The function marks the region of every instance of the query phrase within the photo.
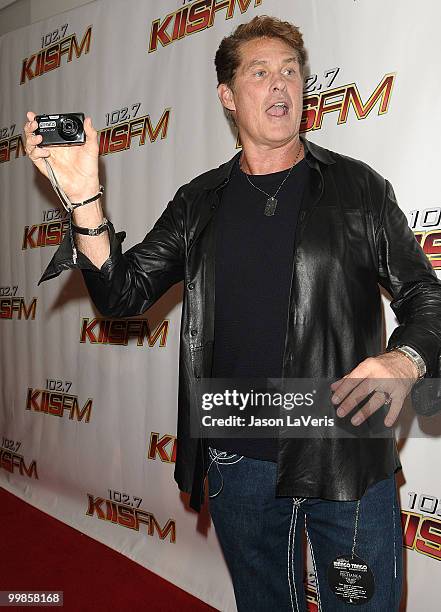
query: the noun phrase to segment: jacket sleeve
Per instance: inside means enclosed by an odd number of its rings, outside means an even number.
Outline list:
[[[376,232],[376,239],[379,267],[379,282],[392,296],[391,306],[399,323],[389,338],[387,351],[401,345],[407,345],[415,349],[423,358],[426,364],[427,372],[426,377],[433,379],[432,383],[415,386],[413,396],[415,410],[429,414],[441,409],[441,391],[438,379],[441,377],[441,283],[409,226],[406,217],[397,203],[393,189],[389,182],[385,180],[385,191],[379,226]]]
[[[69,230],[45,271],[39,283],[59,275],[64,270],[72,268],[81,269],[90,295],[99,312],[105,316],[115,317],[134,316],[142,313],[147,309],[170,287],[184,278],[186,243],[184,227],[184,199],[180,190],[169,204],[155,224],[142,241],[123,253],[121,245],[125,237],[125,232],[115,233],[113,225],[109,222],[110,257],[98,269],[80,250],[75,263],[73,259],[72,239]]]

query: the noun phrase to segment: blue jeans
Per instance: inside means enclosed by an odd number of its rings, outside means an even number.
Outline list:
[[[208,475],[211,517],[232,578],[238,612],[262,612],[307,611],[303,580],[304,572],[303,538],[305,533],[310,549],[316,581],[318,608],[325,612],[346,612],[352,608],[357,612],[393,612],[399,610],[402,582],[402,535],[399,506],[394,475],[382,480],[367,489],[360,502],[358,514],[355,554],[368,564],[374,575],[375,585],[374,594],[368,602],[353,606],[336,597],[328,584],[328,567],[338,555],[351,555],[353,544],[357,505],[356,501],[332,501],[315,498],[275,497],[276,467],[275,462],[252,459],[210,448],[210,465]]]

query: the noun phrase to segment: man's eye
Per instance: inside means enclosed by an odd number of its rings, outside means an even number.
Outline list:
[[[260,77],[264,75],[265,73],[265,71],[264,70],[260,70],[256,72],[255,71],[255,76]]]
[[[285,68],[285,74],[289,75],[290,76],[294,74],[295,74],[295,70],[291,68],[287,68],[286,70]]]

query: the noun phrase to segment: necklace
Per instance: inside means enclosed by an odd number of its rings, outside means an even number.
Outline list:
[[[268,193],[259,187],[253,184],[249,177],[247,173],[244,173],[246,178],[251,186],[263,193],[267,196],[264,212],[265,216],[273,216],[275,213],[277,207],[278,201],[276,197],[279,192],[290,175],[299,158],[302,148],[302,143],[300,143],[299,149],[294,163],[289,170],[287,174],[273,195]]]

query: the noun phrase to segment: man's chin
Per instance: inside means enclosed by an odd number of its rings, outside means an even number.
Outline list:
[[[266,135],[266,140],[270,143],[277,147],[282,146],[291,142],[296,138],[297,134],[292,129],[288,130],[284,130],[280,129],[278,130],[274,129],[269,131]]]
[[[288,126],[284,126],[280,125],[267,125],[264,130],[259,131],[258,133],[246,130],[241,133],[240,128],[239,131],[240,139],[243,147],[247,147],[247,144],[262,145],[272,148],[278,148],[290,143],[292,141],[296,139],[298,135],[298,130],[293,129],[292,125]]]

